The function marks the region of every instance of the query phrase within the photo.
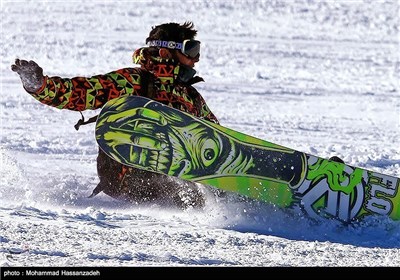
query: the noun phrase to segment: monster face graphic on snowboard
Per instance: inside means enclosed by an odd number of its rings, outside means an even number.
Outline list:
[[[110,157],[126,165],[202,183],[284,207],[299,205],[312,217],[337,218],[344,221],[348,221],[375,213],[389,215],[393,218],[400,218],[397,195],[399,182],[398,178],[375,173],[313,156],[262,140],[253,137],[195,117],[146,98],[130,96],[118,98],[108,102],[99,115],[96,126],[96,138],[99,145]]]

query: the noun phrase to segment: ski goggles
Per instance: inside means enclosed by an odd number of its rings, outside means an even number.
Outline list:
[[[169,41],[155,40],[149,42],[149,46],[154,46],[162,48],[177,49],[181,51],[181,53],[189,57],[190,58],[195,58],[199,56],[200,50],[200,41],[188,39],[186,40],[185,40],[181,43],[173,41]]]

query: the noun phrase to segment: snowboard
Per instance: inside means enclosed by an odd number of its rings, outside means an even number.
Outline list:
[[[108,156],[125,165],[177,177],[233,192],[283,208],[299,208],[313,218],[320,219],[336,219],[346,222],[359,220],[372,215],[388,216],[394,220],[400,220],[400,197],[399,190],[400,178],[395,177],[319,157],[263,140],[191,115],[144,97],[128,96],[111,100],[102,108],[97,120],[95,132],[97,143]]]

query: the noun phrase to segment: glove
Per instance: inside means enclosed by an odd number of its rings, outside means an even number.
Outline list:
[[[39,90],[42,86],[44,82],[43,69],[35,62],[31,60],[29,62],[25,60],[16,59],[14,64],[11,67],[12,71],[18,73],[22,82],[24,88],[29,92],[35,92]]]

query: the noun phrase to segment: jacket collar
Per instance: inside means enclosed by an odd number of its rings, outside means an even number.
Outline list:
[[[172,59],[164,59],[158,56],[153,56],[150,52],[148,47],[144,47],[138,49],[134,52],[132,57],[135,64],[139,64],[143,68],[150,72],[158,78],[163,80],[168,79],[171,84],[181,83],[182,84],[191,85],[200,81],[204,81],[204,79],[198,76],[195,76],[196,71],[192,67],[187,67],[178,63]]]

